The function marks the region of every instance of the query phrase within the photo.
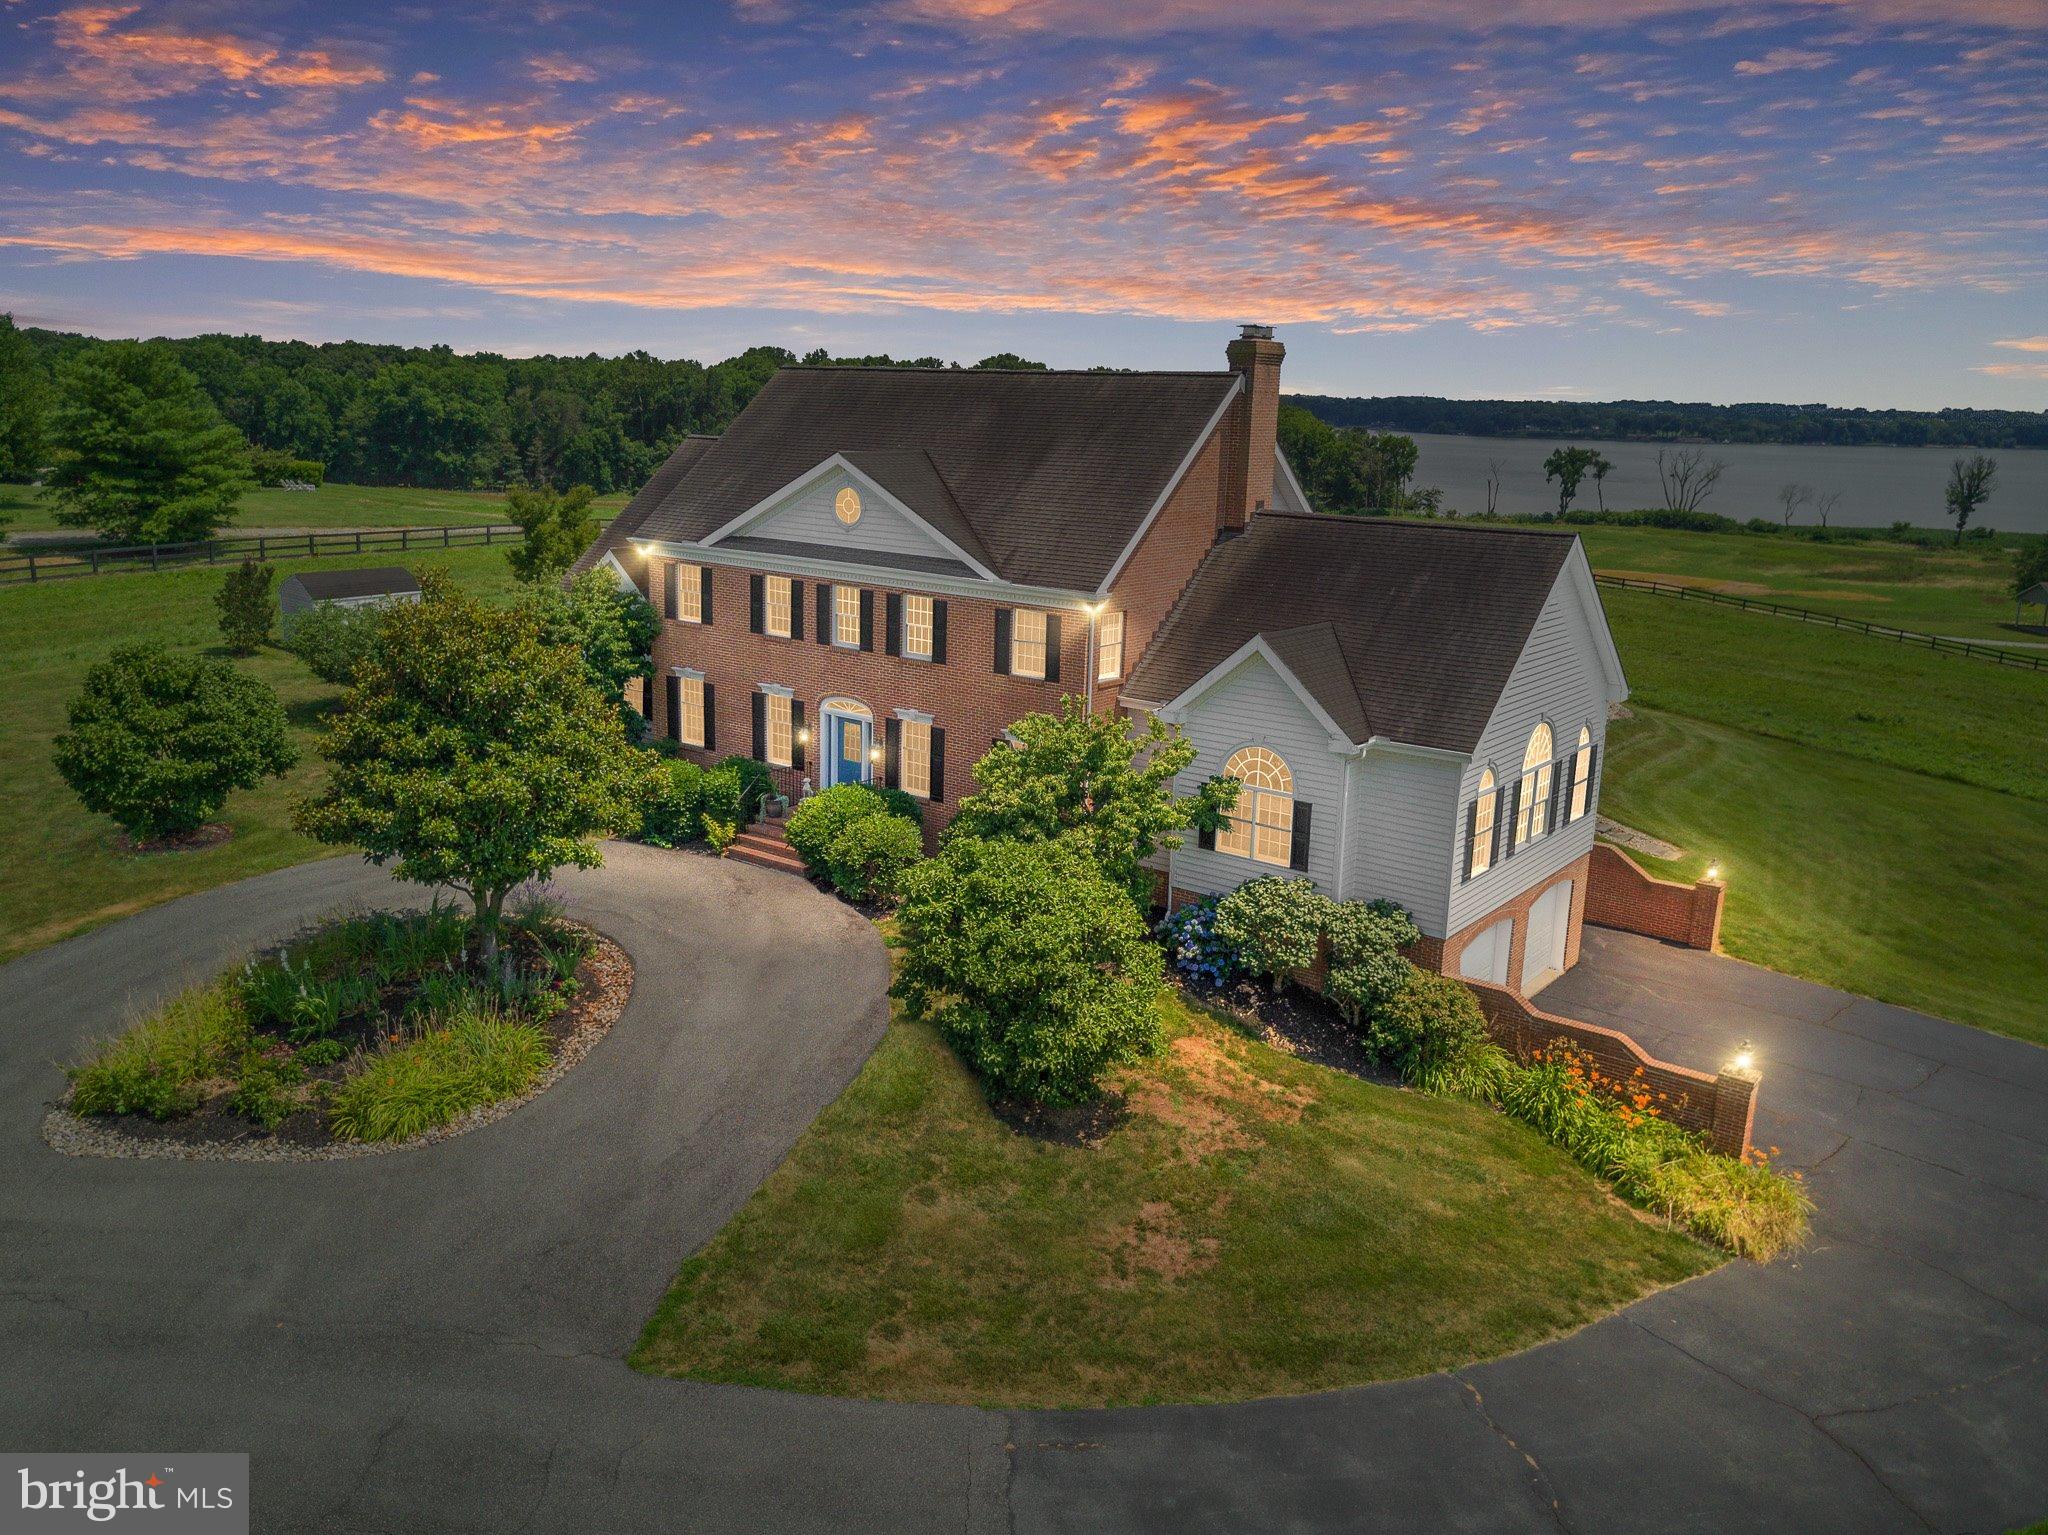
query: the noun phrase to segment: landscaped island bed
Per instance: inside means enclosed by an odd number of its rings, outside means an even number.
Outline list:
[[[1024,1407],[1218,1400],[1317,1390],[1424,1373],[1527,1347],[1716,1265],[1721,1255],[1623,1206],[1566,1156],[1514,1121],[1480,1106],[1385,1087],[1296,1059],[1171,996],[1163,1004],[1167,1050],[1115,1080],[1107,1130],[1091,1145],[1035,1138],[1008,1127],[933,1028],[898,1018],[854,1085],[814,1124],[783,1165],[704,1252],[689,1261],[643,1335],[632,1362],[652,1372],[842,1395]]]
[[[508,920],[498,954],[485,957],[475,921],[463,912],[438,905],[423,912],[356,915],[313,930],[179,995],[69,1068],[70,1089],[45,1130],[59,1150],[87,1154],[296,1159],[394,1147],[470,1128],[540,1091],[583,1056],[618,1016],[631,989],[631,961],[608,939],[542,911]]]

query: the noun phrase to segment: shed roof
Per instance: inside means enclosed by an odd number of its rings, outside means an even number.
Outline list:
[[[394,566],[296,572],[287,578],[285,584],[297,583],[307,596],[317,601],[342,600],[372,596],[417,592],[421,590],[418,580],[407,568]]]
[[[2025,605],[2048,605],[2048,581],[2034,584],[2019,594],[2018,601]]]
[[[1351,740],[1384,739],[1462,752],[1474,750],[1576,541],[1576,534],[1269,511],[1254,516],[1245,532],[1215,548],[1198,569],[1127,681],[1126,696],[1158,705],[1169,704],[1258,637]]]

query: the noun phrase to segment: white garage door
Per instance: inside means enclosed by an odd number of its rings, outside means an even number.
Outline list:
[[[1574,882],[1564,881],[1550,888],[1535,902],[1530,911],[1522,973],[1521,990],[1525,996],[1532,996],[1563,972]]]
[[[1460,957],[1460,973],[1465,978],[1486,981],[1499,985],[1507,985],[1514,919],[1506,918],[1491,926],[1468,943]]]

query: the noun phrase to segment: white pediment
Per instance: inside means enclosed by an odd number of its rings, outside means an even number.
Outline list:
[[[803,545],[813,557],[830,557],[829,551],[843,550],[849,560],[864,556],[938,558],[958,561],[985,579],[995,579],[994,573],[939,532],[871,476],[840,454],[835,454],[752,507],[702,541],[709,547],[739,536]]]

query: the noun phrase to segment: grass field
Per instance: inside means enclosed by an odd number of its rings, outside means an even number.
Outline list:
[[[1023,1407],[1215,1400],[1317,1390],[1450,1368],[1564,1333],[1646,1292],[1714,1267],[1718,1255],[1625,1209],[1564,1156],[1518,1123],[1476,1106],[1378,1087],[1275,1051],[1171,1002],[1169,1054],[1129,1073],[1129,1119],[1090,1149],[1046,1144],[1015,1133],[992,1116],[976,1085],[932,1029],[897,1020],[854,1084],[820,1117],[769,1181],[683,1271],[645,1330],[631,1362],[650,1372],[851,1396]]]
[[[308,493],[259,488],[242,496],[234,523],[223,532],[230,535],[244,530],[463,525],[503,522],[504,493],[413,489],[329,484]],[[6,533],[66,531],[55,520],[53,505],[33,486],[0,483],[0,518],[13,518],[0,531]],[[597,499],[601,514],[610,515],[624,505],[628,497],[620,492]]]
[[[1636,717],[1611,728],[1602,789],[1602,812],[1687,848],[1691,856],[1675,864],[1637,857],[1643,867],[1665,878],[1697,879],[1711,860],[1720,863],[1728,886],[1721,943],[1728,952],[1758,964],[2047,1045],[2048,907],[2037,898],[2032,872],[2048,866],[2048,804],[1657,710],[1636,708]]]
[[[1636,703],[2037,800],[2048,800],[2048,671],[2026,671],[1731,609],[1606,588],[1601,593]]]
[[[0,713],[0,961],[166,899],[329,853],[289,827],[289,799],[315,782],[319,769],[312,753],[320,713],[339,693],[314,679],[296,659],[272,648],[235,664],[277,690],[290,714],[302,761],[288,777],[231,797],[224,818],[236,831],[230,842],[197,851],[136,856],[117,850],[113,823],[86,812],[52,767],[51,747],[89,666],[125,642],[156,639],[174,647],[211,651],[219,644],[213,600],[222,572],[203,568],[159,574],[128,574],[0,589],[0,650],[10,681],[8,707]],[[468,589],[506,592],[512,586],[504,546],[408,556],[411,568],[448,568]],[[321,558],[319,568],[388,563],[389,555],[356,560]]]
[[[1885,543],[1827,544],[1763,535],[1707,534],[1655,529],[1589,527],[1578,529],[1597,572],[1683,584],[1832,612],[1881,624],[1963,638],[2024,642],[2044,639],[2007,628],[2015,615],[2009,588],[2012,566],[2011,548],[1975,543],[1952,549]],[[2030,611],[2028,622],[2038,622],[2039,610]]]

